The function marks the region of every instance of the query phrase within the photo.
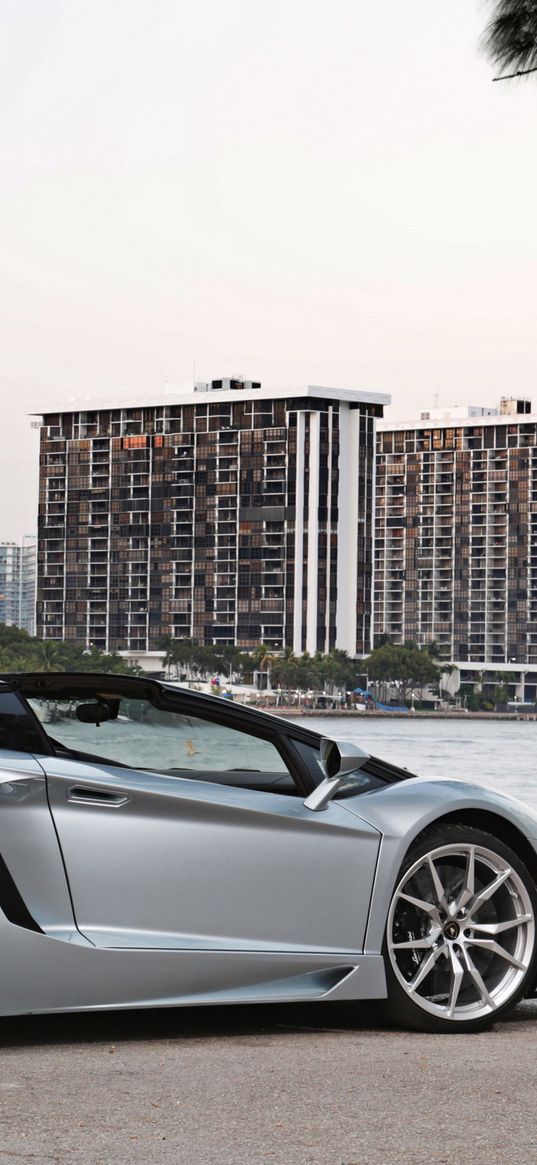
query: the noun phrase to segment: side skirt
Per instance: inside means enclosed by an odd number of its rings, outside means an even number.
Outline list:
[[[147,949],[96,949],[22,929],[0,919],[0,944],[2,951],[2,982],[0,988],[0,1015],[125,1008],[329,1000],[386,998],[386,984],[383,959],[380,955],[357,955],[353,958],[339,955],[295,955],[288,953],[167,951]]]

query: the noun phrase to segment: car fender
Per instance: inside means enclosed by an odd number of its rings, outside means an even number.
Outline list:
[[[453,779],[419,777],[341,801],[345,808],[379,830],[382,837],[366,933],[365,952],[378,954],[381,950],[389,905],[402,863],[411,845],[418,835],[444,817],[458,812],[471,811],[486,812],[500,817],[523,834],[537,855],[537,814],[528,806],[509,794],[494,788]]]

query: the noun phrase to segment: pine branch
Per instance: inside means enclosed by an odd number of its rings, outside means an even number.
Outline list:
[[[492,78],[493,82],[501,81],[507,79],[511,79],[520,76],[528,74],[533,72],[537,72],[537,66],[527,69],[519,70],[510,74],[506,74]]]

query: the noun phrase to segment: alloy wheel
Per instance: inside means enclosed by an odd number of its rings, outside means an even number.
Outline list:
[[[535,921],[532,899],[523,879],[506,857],[483,845],[458,840],[456,843],[436,846],[418,858],[403,875],[393,897],[387,925],[387,948],[392,970],[408,1001],[426,1013],[452,1023],[478,1021],[492,1015],[517,995],[532,963],[535,940]]]

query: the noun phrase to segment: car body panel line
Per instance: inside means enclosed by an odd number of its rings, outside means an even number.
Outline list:
[[[227,935],[213,935],[209,936],[189,933],[161,932],[145,930],[129,931],[125,929],[117,930],[85,927],[84,934],[98,949],[165,950],[189,951],[195,953],[231,953],[246,952],[263,954],[268,953],[287,955],[306,955],[316,957],[324,954],[355,960],[360,952],[350,946],[341,946],[279,941],[269,941],[250,937],[244,938]]]

